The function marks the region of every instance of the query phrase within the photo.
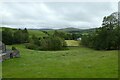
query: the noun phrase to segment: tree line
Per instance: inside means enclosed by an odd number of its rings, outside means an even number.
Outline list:
[[[3,28],[2,33],[2,42],[3,42],[7,45],[17,44],[29,42],[29,34],[26,28],[22,30],[23,29],[20,29],[16,30],[18,29],[13,30],[9,28]]]
[[[92,48],[98,50],[115,50],[119,48],[120,44],[120,29],[117,17],[112,14],[109,16],[107,16],[103,18],[103,20],[102,27],[98,28],[93,32],[89,34],[85,35],[82,36],[82,41],[81,41],[84,46]]]

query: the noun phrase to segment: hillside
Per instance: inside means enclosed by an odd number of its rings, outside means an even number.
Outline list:
[[[78,31],[78,32],[82,30],[83,29],[80,29],[71,27],[69,28],[63,28],[58,30],[70,32],[73,31]]]
[[[63,31],[73,33],[83,33],[86,32],[84,33],[89,32],[95,31],[96,28],[84,29],[75,28],[71,27],[72,28],[66,28],[60,29],[58,30]]]
[[[30,37],[33,35],[37,36],[38,37],[42,37],[47,35],[41,31],[37,30],[28,30]]]

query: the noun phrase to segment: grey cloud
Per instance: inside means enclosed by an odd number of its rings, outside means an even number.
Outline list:
[[[0,13],[0,18],[2,18],[2,22],[1,25],[5,25],[17,27],[40,28],[44,28],[42,27],[49,28],[57,28],[72,27],[83,28],[98,27],[100,26],[102,21],[103,17],[108,15],[116,11],[117,6],[113,8],[112,5],[116,5],[118,3],[102,2],[86,2],[82,3],[82,2],[77,3],[75,2],[69,3],[63,2],[57,3],[53,2],[47,3],[19,3],[15,2],[17,3],[3,3],[2,5],[2,9],[0,9],[1,10],[4,12]]]

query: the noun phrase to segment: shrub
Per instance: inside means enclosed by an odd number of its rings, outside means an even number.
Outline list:
[[[66,44],[65,40],[59,37],[54,36],[50,36],[46,38],[41,38],[39,41],[39,38],[35,37],[37,38],[33,38],[30,40],[31,42],[26,44],[26,48],[30,49],[39,50],[46,50],[44,51],[51,50],[61,50],[65,48],[66,48]],[[38,46],[38,44],[39,44],[39,45]]]
[[[12,46],[12,50],[16,50],[16,48]]]
[[[61,50],[64,49],[62,48],[66,46],[66,45],[65,41],[60,38],[61,37],[57,37],[53,36],[55,37],[51,37],[44,39],[41,40],[41,49],[44,50]]]
[[[39,48],[40,47],[36,45],[31,43],[27,43],[26,42],[25,47],[29,49],[38,50]]]

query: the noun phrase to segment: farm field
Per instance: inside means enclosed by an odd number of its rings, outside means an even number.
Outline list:
[[[47,35],[42,32],[43,31],[36,30],[28,30],[30,36],[34,35],[38,35],[38,37],[40,36],[44,36]]]
[[[39,30],[28,30],[30,36],[34,35],[38,37],[49,36],[47,35],[41,31]],[[46,32],[50,33],[48,34],[53,34],[55,32],[52,30],[47,30]]]
[[[16,58],[7,60],[3,62],[2,66],[3,74],[3,78],[117,78],[118,76],[118,54],[116,50],[110,51],[98,51],[80,46],[78,47],[69,47],[69,50],[57,51],[38,51],[26,49],[22,44],[20,45],[12,45],[14,46],[18,49],[19,49],[21,54],[21,58]],[[7,46],[10,48],[11,48],[11,46]]]
[[[80,41],[70,40],[65,40],[68,47],[69,46],[75,47],[76,45],[76,47],[79,46],[80,42],[79,44]]]

